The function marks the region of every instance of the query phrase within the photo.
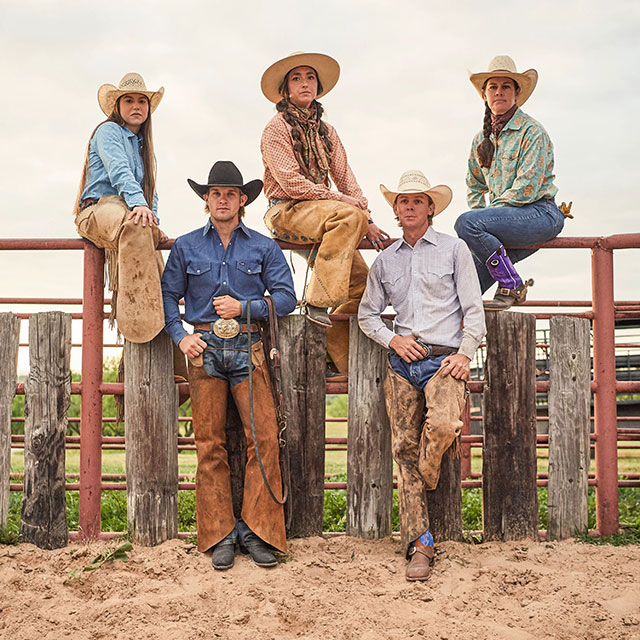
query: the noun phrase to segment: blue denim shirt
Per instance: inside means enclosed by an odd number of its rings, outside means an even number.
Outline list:
[[[142,136],[133,133],[127,128],[109,120],[98,127],[89,144],[89,159],[87,175],[81,200],[92,198],[97,199],[106,195],[120,195],[131,209],[136,206],[149,206],[143,192],[144,168],[141,155]],[[157,218],[157,194],[154,194],[152,209]]]
[[[240,301],[242,306],[241,321],[246,321],[247,301],[251,300],[251,321],[268,318],[267,304],[262,298],[267,290],[272,297],[277,315],[282,316],[292,313],[297,303],[291,272],[282,251],[275,241],[239,223],[225,249],[216,229],[209,219],[205,226],[177,238],[171,250],[162,278],[162,288],[165,317],[165,329],[176,345],[188,334],[181,321],[178,302],[184,296],[185,304],[185,320],[192,325],[214,321],[219,318],[214,309],[212,300],[214,296],[228,295]]]

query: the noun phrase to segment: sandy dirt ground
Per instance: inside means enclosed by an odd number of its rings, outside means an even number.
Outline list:
[[[14,640],[41,639],[178,639],[205,638],[254,639],[324,638],[369,640],[410,638],[446,640],[468,639],[640,639],[640,546],[600,547],[572,542],[552,543],[490,543],[475,546],[457,543],[439,544],[433,575],[428,583],[407,583],[404,578],[404,561],[397,541],[362,541],[347,537],[317,538],[291,541],[291,555],[275,569],[260,569],[240,553],[232,570],[214,573],[208,555],[198,553],[189,542],[173,540],[154,548],[134,547],[127,562],[116,561],[69,579],[70,572],[88,565],[93,557],[116,543],[72,544],[61,550],[43,551],[31,545],[0,546],[0,638]]]

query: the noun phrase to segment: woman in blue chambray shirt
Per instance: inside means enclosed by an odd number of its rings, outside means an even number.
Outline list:
[[[76,225],[79,234],[105,250],[112,301],[111,322],[115,319],[120,333],[130,341],[140,343],[153,339],[164,327],[164,318],[160,282],[163,266],[161,254],[156,249],[158,243],[167,238],[158,228],[155,160],[152,138],[151,114],[162,99],[164,89],[148,91],[141,76],[135,73],[127,73],[116,87],[110,84],[102,85],[98,91],[98,102],[107,119],[94,130],[89,142],[79,190],[74,210]]]
[[[551,141],[543,126],[520,109],[536,87],[538,75],[534,68],[518,74],[514,61],[509,56],[497,56],[490,62],[488,72],[470,74],[470,80],[485,103],[484,129],[474,137],[468,163],[467,182],[467,201],[471,211],[462,214],[455,223],[456,233],[467,243],[473,254],[482,291],[486,291],[497,280],[498,287],[494,300],[484,305],[486,309],[500,310],[525,302],[528,286],[533,285],[533,280],[523,281],[513,264],[534,253],[535,249],[523,248],[551,240],[559,234],[564,224],[564,215],[556,205],[554,198],[558,190],[553,181],[554,154]],[[488,193],[489,205],[484,204]],[[508,256],[504,246],[510,247]]]

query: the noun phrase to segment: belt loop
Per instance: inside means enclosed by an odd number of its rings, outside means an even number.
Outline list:
[[[214,333],[214,321],[213,321],[209,323],[209,331],[210,333]]]

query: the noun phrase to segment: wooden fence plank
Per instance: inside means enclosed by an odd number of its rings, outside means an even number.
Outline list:
[[[300,315],[290,315],[279,320],[280,344],[282,367],[282,388],[287,421],[286,437],[290,464],[291,491],[286,508],[287,518],[290,523],[288,530],[290,536],[321,535],[323,526],[325,438],[326,374],[326,331]]]
[[[69,540],[66,518],[65,471],[65,437],[68,420],[67,411],[70,404],[71,382],[70,361],[71,339],[71,315],[56,311],[33,314],[29,321],[30,371],[25,387],[24,493],[22,502],[20,533],[24,541],[33,543],[42,548],[51,549],[65,546]]]
[[[486,383],[483,398],[484,433],[483,456],[483,507],[485,540],[538,539],[538,509],[536,479],[537,468],[536,443],[535,336],[535,317],[530,314],[499,311],[486,313],[487,339]]]
[[[173,377],[173,348],[168,335],[163,331],[150,342],[137,344],[125,341],[124,351],[125,367],[125,419],[126,443],[127,512],[128,529],[134,540],[142,545],[153,546],[177,536],[178,451],[177,447],[178,427],[178,390]]]
[[[391,524],[393,489],[393,465],[391,445],[391,432],[385,406],[383,386],[387,368],[387,350],[368,338],[360,329],[356,318],[350,318],[349,366],[348,407],[347,458],[347,505],[346,534],[367,539],[383,538],[391,534]]]
[[[548,530],[547,535],[549,539],[565,539],[587,529],[590,405],[590,328],[588,319],[557,316],[550,319],[550,343],[549,362],[550,370],[549,393],[549,470],[548,493]]]
[[[8,518],[10,495],[11,428],[12,405],[17,379],[17,365],[20,319],[9,312],[2,312],[0,316],[0,528],[6,527],[8,523]]]

